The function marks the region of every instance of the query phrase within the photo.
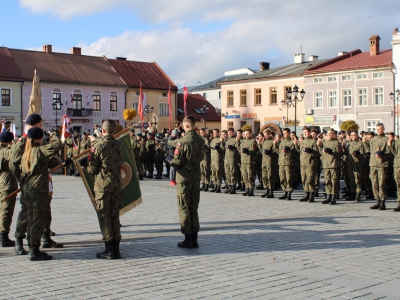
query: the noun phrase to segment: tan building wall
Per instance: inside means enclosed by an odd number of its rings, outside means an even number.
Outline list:
[[[154,109],[152,113],[144,116],[144,121],[149,123],[153,121],[152,118],[153,114],[157,115],[158,121],[157,129],[160,131],[164,128],[169,128],[169,121],[168,98],[168,90],[151,90],[143,89],[142,91],[146,96],[146,105],[151,105]],[[126,108],[133,108],[137,109],[139,98],[139,88],[129,88],[127,92],[126,99]],[[176,117],[176,92],[171,90],[172,112],[172,127],[174,126],[173,122],[175,121]],[[139,114],[134,118],[133,122],[140,122]]]
[[[2,89],[10,91],[10,106],[2,106],[2,104],[0,101],[0,121],[5,120],[8,124],[11,123],[16,124],[17,133],[18,131],[20,134],[23,132],[21,114],[22,114],[21,101],[21,88],[22,82],[0,81],[0,96]]]
[[[254,133],[258,133],[258,130],[262,128],[264,124],[271,123],[275,123],[282,127],[290,126],[294,126],[295,114],[295,109],[293,106],[288,109],[281,104],[281,100],[286,98],[286,88],[298,85],[299,91],[304,88],[304,76],[298,76],[296,77],[291,77],[262,80],[251,82],[225,84],[221,84],[222,97],[221,102],[221,109],[222,113],[221,124],[221,129],[225,129],[232,127],[236,130],[240,128],[245,124],[251,124]],[[305,105],[305,101],[297,102],[297,133],[301,133],[301,127],[304,126]],[[228,92],[233,94],[233,105],[228,105]],[[246,93],[246,104],[241,103],[241,92],[243,97],[244,90]],[[261,103],[255,102],[260,100],[261,96]]]

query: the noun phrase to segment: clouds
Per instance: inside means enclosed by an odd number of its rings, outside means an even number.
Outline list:
[[[399,17],[394,1],[380,1],[378,7],[376,1],[362,0],[346,1],[342,0],[332,1],[310,0],[306,1],[286,1],[256,0],[248,1],[232,0],[172,1],[154,0],[145,2],[128,0],[105,0],[87,1],[75,0],[63,1],[41,0],[20,0],[21,6],[35,13],[49,14],[65,20],[106,11],[130,10],[142,23],[154,25],[148,30],[135,30],[134,24],[119,24],[117,19],[110,22],[110,26],[117,26],[121,28],[120,34],[113,36],[105,36],[92,43],[80,42],[83,53],[90,55],[105,55],[109,57],[124,56],[131,60],[148,61],[156,61],[176,83],[194,84],[199,81],[205,82],[223,75],[224,71],[245,67],[258,68],[259,61],[270,61],[272,68],[293,62],[293,54],[300,52],[301,44],[306,55],[316,54],[323,58],[335,56],[338,51],[347,51],[358,48],[368,51],[368,36],[380,33],[382,48],[390,48],[391,33],[398,24],[387,22]]]

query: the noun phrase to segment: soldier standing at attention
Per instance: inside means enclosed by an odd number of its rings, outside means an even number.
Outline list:
[[[10,132],[2,132],[0,135],[0,204],[0,220],[1,242],[2,247],[15,247],[15,242],[9,239],[9,233],[15,206],[16,202],[16,196],[13,197],[5,201],[3,201],[9,194],[15,191],[18,187],[18,183],[16,179],[10,171],[10,160],[12,152],[12,142],[14,138],[14,134]]]
[[[366,195],[363,199],[374,199],[372,187],[372,183],[370,177],[370,156],[371,158],[370,143],[371,139],[375,136],[373,132],[366,132],[362,140],[364,145],[365,151],[365,158],[363,166],[363,181],[365,188]]]
[[[209,191],[212,192],[221,193],[221,184],[223,169],[223,163],[222,165],[224,154],[223,150],[224,144],[219,134],[219,129],[213,129],[213,138],[210,143],[211,153],[211,181],[213,181],[214,187]]]
[[[262,160],[263,156],[261,152],[257,146],[256,156],[256,163],[255,161],[256,167],[256,176],[258,180],[259,184],[259,185],[255,187],[255,188],[259,190],[263,190],[264,188],[262,178]],[[261,132],[257,135],[256,140],[256,145],[258,145],[260,143],[262,144],[264,141],[264,136],[262,132]]]
[[[147,178],[153,178],[154,165],[155,145],[155,141],[154,141],[152,132],[149,131],[147,134],[146,149],[146,164],[148,172],[148,174]]]
[[[254,186],[256,167],[255,162],[256,164],[256,156],[257,146],[252,134],[250,130],[245,130],[244,134],[245,138],[242,142],[240,146],[241,160],[241,164],[242,174],[246,189],[242,196],[254,196]]]
[[[236,189],[235,191],[237,181],[237,177],[236,170],[235,166],[237,162],[237,156],[238,150],[236,147],[236,139],[234,136],[235,133],[233,128],[228,128],[228,136],[225,140],[225,146],[226,150],[225,151],[224,168],[226,180],[228,186],[224,193],[228,194],[236,194]]]
[[[201,184],[202,184],[200,190],[203,191],[207,191],[210,189],[208,189],[210,181],[210,175],[211,171],[210,166],[211,152],[210,145],[210,141],[208,137],[208,133],[206,129],[202,128],[200,131],[200,135],[203,139],[205,143],[205,148],[204,152],[203,159],[200,164]]]
[[[330,128],[327,133],[327,140],[323,142],[320,140],[318,141],[318,145],[320,149],[322,165],[324,172],[324,177],[326,181],[325,189],[326,188],[327,199],[321,202],[324,204],[329,204],[334,205],[338,196],[339,190],[340,171],[341,165],[342,148],[342,144],[337,140],[335,130]]]
[[[116,129],[116,123],[111,120],[105,120],[102,126],[102,139],[97,142],[94,146],[94,152],[88,156],[88,172],[94,174],[94,188],[96,207],[100,227],[105,245],[105,251],[97,253],[97,258],[106,259],[117,259],[121,258],[119,247],[121,238],[120,227],[119,210],[121,206],[121,200],[122,196],[121,189],[121,178],[120,169],[123,163],[122,148],[121,142],[114,139],[113,135]]]
[[[384,132],[385,129],[383,123],[378,123],[376,126],[377,135],[371,139],[370,146],[371,157],[370,158],[370,176],[372,184],[373,193],[376,200],[377,200],[376,204],[370,207],[372,209],[386,210],[385,201],[387,196],[386,183],[389,172],[388,168],[389,166],[389,153],[391,149],[392,144],[385,135]]]
[[[276,156],[277,147],[277,142],[273,138],[271,134],[271,130],[267,128],[263,131],[264,135],[264,140],[261,144],[260,139],[258,143],[259,150],[262,155],[262,177],[263,187],[266,188],[266,192],[260,196],[263,198],[265,197],[270,198],[274,198],[273,190],[275,182],[274,181],[275,178],[273,174],[273,167],[272,169],[273,161],[273,156]]]
[[[198,209],[200,197],[200,163],[204,157],[205,145],[204,139],[198,135],[195,129],[195,120],[193,116],[188,116],[183,119],[183,124],[185,132],[185,136],[179,140],[174,153],[174,157],[171,162],[171,166],[176,167],[177,194],[180,225],[182,234],[185,234],[185,239],[178,243],[178,247],[186,248],[190,249],[199,247],[198,242],[198,234],[200,227],[198,213]]]
[[[347,201],[355,200],[360,202],[360,197],[362,189],[363,171],[363,167],[365,156],[365,148],[363,142],[359,141],[358,132],[356,131],[352,131],[350,137],[351,141],[346,143],[344,148],[344,152],[347,157],[347,167],[346,169],[348,173],[348,190],[349,194],[346,198]]]
[[[391,151],[394,156],[395,154],[394,161],[394,178],[396,183],[397,191],[397,198],[398,206],[392,210],[398,212],[400,211],[400,140],[394,140],[396,141],[392,144]]]
[[[315,179],[317,171],[319,166],[318,162],[320,161],[320,155],[316,140],[311,136],[311,129],[306,126],[303,130],[304,139],[299,148],[300,156],[300,165],[302,184],[305,192],[305,196],[298,201],[303,202],[307,201],[310,202],[314,202],[315,190]]]
[[[245,191],[245,186],[242,175],[241,170],[241,156],[239,151],[237,153],[237,159],[236,172],[238,175],[238,187],[236,187],[236,191],[237,190]],[[236,135],[236,147],[238,150],[241,148],[241,144],[244,139],[243,138],[243,133],[242,129],[238,129]]]

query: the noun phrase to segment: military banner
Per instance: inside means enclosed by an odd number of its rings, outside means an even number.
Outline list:
[[[120,216],[142,203],[141,193],[133,150],[130,142],[130,138],[128,134],[130,128],[128,128],[113,136],[122,143],[124,163],[121,168],[122,188],[122,207],[120,210]],[[84,154],[84,155],[73,158],[74,162],[86,188],[94,208],[96,209],[94,193],[94,175],[87,172],[85,167],[88,153]]]

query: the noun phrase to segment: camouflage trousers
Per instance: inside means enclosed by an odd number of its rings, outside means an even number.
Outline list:
[[[254,189],[254,183],[255,179],[256,167],[254,164],[242,163],[241,166],[241,170],[245,187],[250,189]]]
[[[143,164],[140,160],[139,157],[135,156],[135,161],[138,173],[141,175],[143,175]]]
[[[230,186],[235,186],[237,182],[237,176],[235,168],[235,162],[225,161],[224,166],[224,170],[227,184]]]
[[[262,165],[262,179],[263,187],[266,189],[273,189],[274,187],[274,176],[272,170],[271,165]]]
[[[103,237],[104,242],[118,241],[121,240],[120,227],[119,211],[122,205],[121,201],[122,195],[120,187],[113,187],[106,190],[99,191],[95,190],[95,198],[96,210],[99,222],[100,229]]]
[[[16,228],[15,235],[13,235],[17,238],[21,237],[22,238],[26,238],[27,229],[28,215],[28,205],[25,199],[25,192],[22,190],[20,194],[20,202],[21,208],[17,218]]]
[[[394,179],[396,183],[397,193],[397,202],[400,202],[400,168],[394,168]]]
[[[304,166],[300,168],[302,183],[304,191],[305,192],[309,192],[314,193],[315,189],[315,177],[317,172],[317,168],[315,167],[308,167]]]
[[[6,197],[14,191],[15,190],[8,190],[6,191],[1,191],[0,194],[0,232],[3,233],[9,233],[15,206],[16,202],[16,196],[13,197],[5,201],[3,201]]]
[[[381,200],[386,200],[387,195],[386,184],[387,179],[389,174],[389,169],[386,167],[379,168],[375,167],[370,167],[370,177],[372,185],[372,190],[375,198]]]
[[[198,209],[200,198],[200,190],[199,183],[197,180],[189,182],[187,181],[177,183],[177,194],[178,206],[179,220],[182,234],[188,234],[197,233],[200,229],[199,219],[198,214]]]
[[[221,181],[223,176],[223,165],[218,161],[212,161],[211,164],[211,180],[214,184],[221,185]]]
[[[292,172],[293,172],[292,168],[289,166],[279,166],[279,171],[280,183],[283,191],[286,192],[292,192],[293,190],[293,176]]]
[[[27,230],[27,236],[28,244],[32,246],[39,246],[43,234],[48,223],[48,217],[50,208],[49,193],[37,191],[30,189],[27,190],[25,190],[25,198],[27,206]]]
[[[370,166],[363,166],[363,182],[368,193],[372,195],[373,193],[372,187],[372,183],[370,177]]]
[[[350,180],[351,175],[349,173],[350,171],[347,165],[347,162],[343,162],[343,171],[342,176],[345,183],[346,189],[351,189],[351,178]]]
[[[347,168],[349,182],[349,186],[346,185],[346,189],[347,187],[349,191],[353,193],[361,193],[362,189],[363,172],[362,167],[358,168]]]
[[[163,160],[161,159],[157,159],[153,162],[155,162],[155,166],[157,173],[158,174],[162,174],[163,170]]]
[[[318,165],[316,170],[315,177],[315,189],[318,190],[319,190],[320,177],[321,173],[321,167],[322,166]]]
[[[205,184],[209,184],[210,182],[210,176],[211,172],[210,165],[210,161],[202,160],[200,163],[200,168],[201,182]]]
[[[51,232],[51,224],[52,220],[51,207],[52,196],[53,192],[49,192],[48,195],[49,207],[46,219],[46,224],[44,232],[44,235],[52,233]]]
[[[324,168],[325,188],[327,196],[328,195],[337,195],[339,192],[340,169],[341,168]]]

